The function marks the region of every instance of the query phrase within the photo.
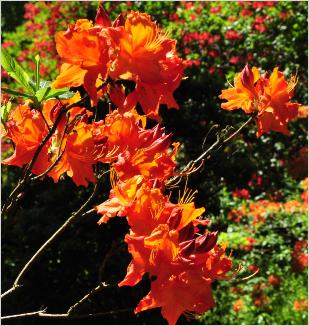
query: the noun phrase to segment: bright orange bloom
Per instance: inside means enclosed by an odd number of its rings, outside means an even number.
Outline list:
[[[119,181],[117,183],[111,191],[110,194],[110,198],[106,201],[96,207],[97,213],[103,215],[98,222],[98,224],[107,223],[109,219],[116,216],[116,215],[121,216],[126,216],[127,207],[129,207],[135,198],[137,190],[143,180],[143,177],[138,175],[133,177],[125,182]]]
[[[85,122],[91,114],[84,108],[75,107],[69,111],[70,117],[67,122],[64,114],[57,127],[55,132],[50,138],[42,149],[31,170],[31,172],[37,175],[44,172],[62,155],[59,161],[47,175],[51,177],[56,183],[62,174],[66,173],[72,178],[76,185],[82,185],[87,186],[89,181],[95,182],[92,166],[98,161],[105,161],[105,157],[107,152],[106,144],[106,138],[96,138],[94,125]],[[31,161],[36,151],[48,132],[48,127],[51,128],[63,105],[61,101],[51,100],[45,103],[41,114],[36,110],[32,110],[28,105],[19,105],[11,114],[7,124],[8,130],[7,137],[11,139],[15,145],[15,151],[12,156],[3,161],[4,164],[16,165],[21,167]]]
[[[157,278],[152,284],[150,293],[140,302],[135,311],[138,312],[157,307],[162,307],[162,314],[170,324],[174,324],[182,313],[188,311],[201,313],[214,306],[211,290],[211,281],[220,278],[226,278],[225,274],[231,270],[231,260],[224,256],[224,248],[216,247],[217,233],[207,232],[194,238],[194,225],[202,223],[197,218],[204,212],[204,208],[196,209],[193,202],[188,203],[183,199],[183,203],[175,204],[170,203],[167,197],[162,194],[160,189],[150,187],[144,183],[136,193],[136,198],[126,210],[126,214],[132,231],[125,239],[128,245],[128,249],[132,256],[132,260],[128,267],[127,274],[123,281],[118,286],[128,285],[133,286],[138,283],[146,272]]]
[[[106,150],[105,141],[97,141],[94,136],[93,125],[81,121],[76,123],[73,130],[67,135],[61,145],[63,152],[62,157],[57,165],[47,174],[50,176],[57,182],[60,176],[65,172],[72,179],[77,186],[84,185],[82,186],[87,186],[89,182],[95,182],[96,180],[93,173],[93,165],[99,161],[103,161],[106,154]],[[60,144],[53,149],[51,146],[50,152],[50,156],[56,157],[56,151],[58,152]]]
[[[19,105],[11,112],[6,126],[8,131],[6,136],[14,142],[15,146],[15,151],[12,156],[3,161],[4,164],[13,165],[21,167],[29,163],[32,159],[34,154],[44,138],[48,134],[48,129],[41,114],[36,110],[32,110],[28,105],[24,104],[25,105]],[[42,150],[31,171],[36,174],[40,174],[48,168],[49,164],[47,159],[48,145],[47,143]]]
[[[112,50],[108,34],[99,33],[106,27],[107,21],[103,19],[101,15],[97,15],[95,26],[91,21],[84,19],[80,19],[74,24],[70,24],[67,32],[58,32],[56,35],[56,46],[58,54],[64,62],[61,67],[60,74],[52,85],[53,88],[73,87],[84,86],[95,106],[97,99],[97,88],[100,84],[100,78],[105,80],[107,72],[107,67]]]
[[[161,153],[160,151],[156,152],[151,150],[152,144],[148,147],[139,149],[135,154],[131,155],[129,151],[125,151],[119,155],[118,160],[114,165],[115,170],[118,174],[119,178],[123,179],[130,178],[135,175],[142,175],[146,178],[157,179],[166,179],[171,176],[176,166],[175,162],[172,157],[177,149],[175,146],[172,154],[168,154],[167,149]],[[168,136],[163,136],[160,142],[166,142],[168,145],[169,141],[170,135],[166,135]]]
[[[233,305],[233,310],[236,312],[238,312],[242,310],[244,306],[243,301],[240,299],[239,299],[235,301]]]
[[[170,278],[163,281],[157,280],[152,283],[151,290],[149,294],[142,299],[135,310],[135,313],[158,307],[162,307],[161,312],[163,316],[167,320],[170,325],[175,325],[178,319],[182,313],[189,312],[199,313],[200,314],[214,307],[215,305],[212,295],[211,288],[211,281],[206,279],[202,279],[196,276],[194,272],[190,271],[185,271],[178,275],[172,275]]]
[[[133,80],[136,84],[135,90],[128,96],[123,104],[127,109],[131,109],[139,102],[148,116],[155,119],[158,119],[159,104],[167,104],[168,107],[179,108],[173,97],[173,92],[179,85],[182,78],[184,66],[182,60],[176,55],[176,41],[168,38],[160,29],[155,22],[152,22],[150,16],[146,14],[132,11],[127,17],[124,26],[110,29],[110,33],[114,41],[117,53],[117,57],[112,63],[109,70],[109,75],[114,79],[118,79]]]
[[[210,251],[205,250],[205,253],[197,253],[192,256],[197,256],[198,264],[194,264],[194,259],[188,263],[177,264],[177,257],[175,260],[177,265],[172,265],[162,264],[161,268],[157,270],[157,274],[153,274],[158,277],[151,285],[151,290],[148,295],[142,299],[135,310],[136,313],[157,307],[162,307],[161,311],[164,318],[171,324],[175,324],[182,313],[190,312],[200,314],[214,307],[214,303],[211,290],[211,282],[216,279],[224,278],[226,273],[231,270],[231,262],[228,258],[224,257],[224,252],[220,247],[216,246]],[[159,272],[162,271],[163,275]]]
[[[300,300],[295,300],[293,306],[294,310],[297,311],[307,311],[308,307],[308,300],[306,299],[298,299]]]
[[[237,74],[234,80],[234,87],[222,91],[219,98],[229,101],[220,105],[224,110],[234,110],[240,108],[244,110],[247,114],[256,114],[257,124],[258,128],[257,135],[259,137],[264,133],[272,130],[286,134],[288,134],[287,123],[297,116],[300,104],[291,102],[295,86],[297,82],[294,77],[287,83],[282,72],[275,68],[269,77],[265,73],[262,77],[256,67],[251,68],[247,65],[240,74]]]

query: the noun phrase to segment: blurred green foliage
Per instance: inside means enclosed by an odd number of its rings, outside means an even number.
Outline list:
[[[256,140],[256,126],[248,126],[232,144],[221,149],[206,161],[204,168],[189,178],[189,187],[198,189],[197,205],[205,206],[212,221],[211,228],[220,230],[222,240],[227,240],[234,251],[235,264],[258,265],[261,270],[258,275],[240,285],[242,294],[230,292],[231,287],[238,285],[237,280],[225,281],[213,285],[217,306],[198,321],[207,324],[299,324],[308,322],[306,312],[292,310],[295,299],[306,297],[306,272],[291,273],[291,254],[295,241],[306,238],[307,225],[305,214],[287,214],[279,211],[253,232],[258,244],[250,251],[240,250],[239,245],[245,245],[247,237],[253,235],[246,218],[240,223],[232,223],[227,217],[230,210],[250,201],[236,199],[231,196],[231,190],[249,188],[252,201],[277,197],[276,201],[300,200],[299,181],[307,176],[307,164],[304,155],[307,144],[307,119],[299,119],[290,123],[290,137],[272,132]],[[220,109],[219,94],[247,62],[269,72],[277,65],[288,76],[297,73],[299,81],[294,101],[307,104],[307,24],[308,2],[278,2],[267,5],[233,2],[202,2],[138,1],[134,2],[104,2],[105,7],[113,19],[121,12],[136,10],[148,13],[176,39],[180,56],[187,60],[186,77],[175,95],[181,111],[162,109],[163,122],[168,132],[173,132],[175,141],[183,142],[178,157],[180,167],[197,157],[216,140],[214,125],[222,129],[229,125],[235,128],[247,119],[241,111],[227,112]],[[123,278],[130,258],[122,238],[128,229],[125,219],[117,218],[103,226],[97,227],[97,216],[92,215],[72,226],[40,259],[25,276],[24,286],[6,300],[2,308],[2,315],[35,310],[44,305],[51,312],[60,313],[103,280],[107,282],[118,282]],[[29,185],[14,216],[2,218],[2,289],[7,290],[25,263],[39,247],[88,197],[92,189],[76,188],[69,179],[65,178],[56,185],[49,179]],[[55,32],[66,29],[69,23],[81,18],[94,19],[98,1],[83,2],[14,2],[2,1],[2,46],[32,75],[34,71],[34,58],[38,53],[41,58],[41,79],[51,80],[57,76],[60,63],[54,43]],[[134,288],[114,288],[96,296],[82,308],[82,313],[92,313],[133,307],[149,291],[149,283],[146,279]],[[157,309],[135,316],[133,311],[74,321],[80,323],[123,324],[163,324],[164,320]],[[263,289],[270,302],[257,308],[253,301],[252,290],[258,284],[266,284],[268,275],[278,275],[282,281],[279,287],[267,287]],[[6,199],[22,173],[20,168],[2,166],[2,202]],[[100,203],[107,198],[110,185],[107,177],[96,203]],[[18,90],[14,82],[2,71],[3,85]],[[106,263],[106,271],[101,269],[104,258],[114,247],[118,248]],[[232,306],[237,299],[243,300],[244,308],[236,312]],[[48,320],[33,318],[17,322],[39,324]],[[178,323],[196,323],[182,316]],[[227,31],[240,38],[227,37]],[[253,181],[260,177],[262,184]],[[69,323],[60,319],[56,323]],[[3,155],[12,153],[12,148]]]

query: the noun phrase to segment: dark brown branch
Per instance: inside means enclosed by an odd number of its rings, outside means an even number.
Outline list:
[[[1,298],[2,298],[14,291],[18,288],[22,286],[18,285],[16,286],[14,286],[5,292],[1,294]]]
[[[242,129],[246,126],[255,118],[254,116],[250,116],[250,118],[243,124],[232,134],[227,138],[225,139],[220,139],[220,137],[218,137],[216,142],[209,148],[196,159],[193,161],[191,162],[194,164],[198,163],[200,161],[214,150],[218,145],[221,146],[226,144],[231,141],[234,137],[240,133]]]
[[[66,123],[61,139],[58,150],[57,157],[55,160],[48,169],[39,175],[36,176],[31,179],[31,181],[35,181],[35,180],[39,179],[47,174],[58,164],[62,157],[64,153],[65,149],[61,152],[61,149],[63,141],[69,126],[68,127],[68,123],[69,115],[67,115],[67,119]]]
[[[1,211],[2,214],[8,214],[17,204],[17,197],[24,187],[29,179],[31,172],[31,170],[35,163],[41,151],[47,142],[51,137],[55,131],[62,118],[62,114],[66,112],[72,108],[83,104],[85,100],[86,100],[90,97],[87,93],[83,98],[76,102],[68,106],[63,106],[60,111],[52,128],[50,128],[48,133],[43,140],[41,144],[40,144],[35,152],[33,157],[31,161],[28,165],[25,171],[24,175],[19,181],[16,187],[9,196],[4,205]],[[97,88],[97,92],[106,85],[109,81],[104,81],[102,85]]]
[[[50,127],[41,109],[36,110],[39,112],[45,123],[47,128],[48,128],[49,132],[50,131]]]
[[[51,137],[52,136],[61,120],[63,112],[65,111],[60,111],[53,126],[40,144],[36,150],[33,157],[31,161],[28,165],[26,169],[23,177],[18,183],[16,187],[11,194],[10,194],[8,199],[4,205],[2,209],[2,214],[8,213],[11,209],[13,209],[17,202],[17,197],[18,195],[21,191],[23,187],[27,182],[30,176],[31,170],[35,163],[41,151],[47,142]]]
[[[133,311],[134,308],[125,308],[123,309],[115,310],[99,313],[90,314],[76,315],[68,315],[67,313],[63,314],[57,314],[45,313],[46,310],[40,310],[33,312],[19,314],[6,316],[1,317],[1,320],[15,319],[19,318],[32,317],[38,317],[56,319],[66,318],[75,319],[83,318],[96,317],[110,315],[120,313]]]
[[[57,231],[41,246],[25,265],[21,271],[18,275],[11,289],[5,292],[2,296],[3,297],[8,294],[13,292],[20,285],[19,283],[22,278],[26,272],[32,265],[40,256],[46,249],[48,247],[63,233],[63,231],[67,229],[74,221],[85,213],[85,210],[88,205],[94,198],[97,194],[100,182],[102,178],[105,174],[110,171],[106,171],[100,175],[92,193],[85,203],[81,206],[77,212],[73,213],[61,227],[57,229]],[[87,212],[87,213],[92,212],[92,210]]]
[[[72,315],[76,309],[86,301],[92,296],[103,289],[115,286],[116,284],[109,285],[104,282],[101,282],[98,286],[94,288],[88,293],[84,296],[77,302],[68,309],[67,313],[68,315]]]

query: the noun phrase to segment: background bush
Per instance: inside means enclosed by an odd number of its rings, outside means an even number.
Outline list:
[[[290,124],[290,137],[272,132],[256,140],[256,128],[249,125],[233,143],[217,152],[205,162],[205,167],[189,179],[189,186],[198,190],[197,205],[205,206],[212,222],[210,227],[221,231],[220,238],[232,248],[236,265],[242,261],[248,270],[241,277],[255,271],[253,266],[259,266],[261,272],[247,281],[236,280],[214,284],[217,308],[208,312],[199,321],[206,324],[307,324],[307,312],[294,302],[307,298],[307,269],[293,271],[293,247],[307,237],[307,209],[301,196],[305,190],[301,182],[307,175],[307,120],[300,118]],[[177,39],[180,56],[187,60],[186,78],[175,93],[181,111],[162,109],[163,122],[168,132],[173,132],[174,139],[183,143],[178,159],[180,167],[196,157],[216,140],[215,132],[229,125],[236,127],[247,119],[241,111],[228,112],[220,109],[219,94],[247,62],[267,72],[277,66],[288,76],[297,73],[299,81],[294,100],[307,104],[307,2],[164,2],[116,2],[104,3],[112,18],[131,9],[146,12],[153,16],[164,29]],[[97,216],[93,215],[75,224],[62,236],[61,241],[50,248],[26,275],[23,288],[4,300],[2,315],[35,310],[44,305],[52,312],[62,312],[101,280],[108,282],[119,282],[125,274],[130,257],[122,240],[128,229],[125,219],[117,218],[102,226],[96,226]],[[49,178],[28,187],[17,213],[12,217],[2,219],[2,290],[8,289],[20,269],[36,250],[88,196],[92,189],[76,188],[68,178],[55,185]],[[98,2],[2,2],[2,46],[30,72],[34,71],[34,56],[39,53],[42,61],[41,75],[44,80],[51,80],[57,76],[60,63],[55,49],[54,36],[56,31],[65,30],[69,24],[79,18],[94,18]],[[84,313],[132,308],[149,289],[149,283],[146,279],[134,288],[111,289],[96,296],[82,308]],[[135,316],[132,311],[75,321],[79,323],[165,323],[158,310],[153,310]],[[2,171],[2,200],[4,201],[16,183],[22,171],[17,168],[3,166]],[[249,206],[266,199],[268,204],[262,204],[262,223],[255,223]],[[107,179],[97,203],[107,198],[110,185]],[[13,81],[2,71],[2,83],[16,89]],[[4,157],[11,154],[10,144],[3,140],[2,147]],[[244,210],[238,223],[230,216],[238,210]],[[269,280],[270,275],[280,278],[279,285],[273,286]],[[106,253],[113,253],[105,264],[106,268],[101,270]],[[291,210],[285,203],[291,202],[298,210]],[[183,317],[179,323],[196,323]],[[22,322],[42,323],[42,320],[33,319]],[[272,212],[275,205],[282,207]],[[306,254],[307,244],[301,250]],[[220,126],[214,131],[214,125]]]

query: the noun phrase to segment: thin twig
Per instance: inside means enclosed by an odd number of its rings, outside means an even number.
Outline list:
[[[16,285],[18,286],[14,286],[5,292],[1,294],[1,298],[2,298],[14,291],[18,288],[22,286],[20,285]]]
[[[105,283],[106,282],[101,282],[98,286],[94,288],[84,296],[77,302],[68,309],[67,313],[68,315],[72,315],[75,310],[92,296],[96,293],[100,291],[104,288],[108,288],[116,285],[114,284],[110,285]]]
[[[16,204],[16,200],[18,195],[28,180],[30,176],[32,167],[33,167],[41,151],[56,129],[61,120],[64,111],[60,111],[53,126],[40,144],[36,150],[33,157],[31,161],[28,165],[22,178],[18,183],[16,187],[13,191],[9,196],[8,200],[7,200],[2,209],[2,214],[8,213],[14,206]]]
[[[223,142],[223,144],[226,144],[227,143],[239,133],[240,133],[241,130],[255,119],[255,116],[250,116],[250,117],[244,124],[231,135],[226,139]]]
[[[41,109],[36,110],[39,112],[45,123],[47,128],[48,128],[49,132],[50,131],[50,127]]]
[[[31,170],[35,163],[43,148],[48,141],[56,130],[62,118],[62,116],[65,111],[61,110],[58,115],[55,121],[55,122],[49,132],[45,137],[38,147],[31,161],[26,169],[24,178],[27,178],[29,173],[31,172]]]
[[[1,320],[5,320],[9,319],[20,318],[24,317],[37,316],[41,314],[41,313],[45,313],[46,310],[40,310],[38,311],[25,313],[13,315],[4,316],[2,317],[1,315]]]
[[[55,131],[58,125],[61,120],[62,114],[66,112],[72,108],[83,104],[86,99],[90,97],[87,93],[83,98],[76,102],[68,106],[63,106],[60,111],[58,115],[54,124],[45,137],[42,142],[37,148],[31,161],[28,165],[25,172],[23,177],[19,180],[17,185],[6,201],[1,211],[2,214],[8,214],[14,207],[17,203],[17,195],[21,192],[22,188],[27,182],[29,179],[32,167],[33,167],[41,151],[47,142]],[[97,88],[97,92],[106,85],[109,81],[105,81],[102,85]]]
[[[58,228],[56,232],[41,246],[25,265],[21,271],[18,275],[11,289],[5,292],[2,296],[3,297],[7,294],[11,293],[19,286],[20,286],[19,282],[26,272],[36,260],[37,260],[47,247],[49,247],[63,232],[66,229],[79,217],[83,214],[86,208],[96,195],[97,194],[100,182],[99,182],[104,175],[110,171],[108,170],[101,174],[96,184],[92,193],[85,203],[80,207],[78,211],[72,214],[60,228]],[[92,212],[92,210],[87,212]]]
[[[229,138],[223,139],[218,134],[217,136],[217,140],[205,151],[197,158],[194,160],[192,160],[178,173],[173,178],[169,179],[169,184],[173,182],[182,176],[187,174],[187,175],[192,173],[192,169],[194,170],[193,172],[195,172],[194,166],[202,160],[201,165],[203,165],[205,160],[204,158],[208,156],[211,152],[216,151],[233,139],[237,134],[254,119],[255,119],[255,116],[250,116],[250,118],[243,124],[232,134],[228,137]]]
[[[59,162],[64,154],[65,148],[61,151],[62,144],[67,131],[69,126],[68,123],[69,115],[67,115],[67,119],[66,123],[61,139],[59,146],[56,160],[51,164],[51,166],[42,173],[32,178],[31,181],[35,181],[35,180],[39,179],[49,173]],[[66,143],[65,146],[66,148]]]
[[[219,137],[217,140],[214,144],[196,159],[192,162],[195,164],[199,162],[200,161],[212,151],[213,151],[214,148],[219,145],[221,146],[228,143],[229,142],[237,135],[239,134],[242,129],[246,126],[255,118],[254,116],[250,116],[250,118],[243,124],[232,134],[227,138],[222,140]]]
[[[35,317],[52,318],[58,319],[61,318],[65,318],[76,319],[83,318],[96,317],[103,316],[120,313],[126,312],[133,311],[134,308],[125,308],[123,309],[115,310],[99,313],[90,314],[76,315],[68,315],[67,313],[61,314],[57,314],[45,313],[46,310],[41,310],[33,312],[6,316],[1,317],[1,320],[14,319],[35,316]]]

